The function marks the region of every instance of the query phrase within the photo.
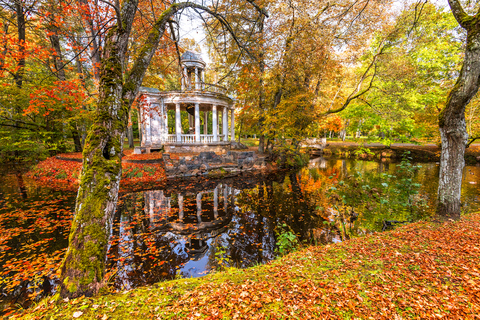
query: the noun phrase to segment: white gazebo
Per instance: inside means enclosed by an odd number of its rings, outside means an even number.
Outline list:
[[[234,123],[234,101],[226,95],[226,88],[217,85],[204,83],[204,77],[206,64],[198,53],[187,51],[181,57],[182,74],[181,91],[174,91],[162,92],[156,89],[142,87],[139,92],[140,109],[139,126],[141,133],[141,148],[136,148],[135,153],[149,152],[164,148],[166,152],[195,152],[208,151],[223,152],[230,149],[231,142],[235,140]],[[188,118],[188,131],[182,129],[182,111],[186,111],[184,122]],[[174,110],[174,123],[168,123],[168,110]]]

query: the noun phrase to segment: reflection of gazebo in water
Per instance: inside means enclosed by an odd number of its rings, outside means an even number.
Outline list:
[[[213,238],[226,231],[233,215],[233,188],[225,185],[219,184],[214,190],[204,191],[198,193],[172,194],[168,196],[162,191],[149,191],[145,192],[145,211],[152,228],[160,232],[171,232],[178,235],[188,236],[188,241],[186,247],[190,254],[197,258],[202,257],[208,248],[206,240]]]
[[[181,59],[182,71],[181,91],[174,91],[162,92],[156,89],[142,87],[139,92],[140,101],[140,113],[141,147],[136,149],[136,153],[147,152],[164,147],[166,152],[182,152],[219,151],[228,150],[234,138],[234,101],[226,95],[226,89],[220,86],[204,82],[205,69],[206,65],[199,54],[188,51],[183,54]],[[186,111],[188,115],[188,133],[182,129],[182,111]],[[168,121],[168,110],[174,110],[176,120],[171,125]],[[229,112],[230,114],[230,130],[228,125]],[[230,141],[228,135],[230,131]]]

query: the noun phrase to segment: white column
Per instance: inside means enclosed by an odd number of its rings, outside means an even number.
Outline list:
[[[198,69],[199,68],[195,67],[195,89],[198,90],[200,89],[199,76]]]
[[[224,208],[225,214],[227,213],[228,199],[228,192],[226,184],[225,186],[223,186],[224,203]]]
[[[188,78],[186,65],[183,69],[182,79],[183,87],[182,85],[182,90],[186,90],[188,87]]]
[[[231,109],[231,121],[230,119],[231,123],[231,141],[234,141],[235,139],[235,129],[234,122],[235,120],[234,109]]]
[[[167,139],[168,132],[166,124],[166,109],[165,104],[163,99],[160,99],[160,106],[161,104],[160,111],[160,116],[159,114],[161,121],[161,137],[160,141],[165,142]]]
[[[202,211],[202,206],[201,202],[202,198],[202,193],[198,193],[196,197],[197,213],[197,223],[201,223],[202,221],[201,217]]]
[[[195,106],[195,140],[196,142],[200,142],[200,116],[199,103],[196,103]]]
[[[148,102],[149,104],[148,111],[146,114],[145,125],[146,131],[145,129],[146,137],[146,145],[150,146],[152,143],[151,123],[152,116],[151,105],[149,100]]]
[[[183,200],[184,200],[183,196],[184,195],[178,194],[178,198],[179,212],[179,218],[180,222],[183,222],[184,217]]]
[[[180,143],[181,141],[181,118],[180,105],[181,104],[177,103],[175,104],[176,108],[175,119],[175,127],[176,139],[177,143]]]
[[[217,107],[218,106],[214,105],[212,107],[212,123],[213,137],[213,141],[217,142],[218,140],[218,128],[217,121],[218,123],[217,111]]]
[[[183,72],[185,75],[185,86],[186,90],[190,90],[190,79],[188,77],[188,72],[187,67],[183,67]]]
[[[165,141],[168,141],[168,136],[169,132],[168,127],[168,105],[167,107],[164,103],[164,115],[165,131]]]
[[[207,135],[208,133],[208,111],[204,111],[204,134]]]
[[[224,107],[222,113],[223,117],[222,130],[222,134],[224,138],[223,141],[227,141],[228,139],[228,114],[227,109],[228,108]]]

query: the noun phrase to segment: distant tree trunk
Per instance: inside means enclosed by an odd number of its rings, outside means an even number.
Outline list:
[[[259,137],[259,141],[258,152],[260,153],[264,153],[265,151],[265,136],[262,134],[260,134]]]
[[[72,134],[72,137],[74,142],[75,152],[81,152],[83,151],[81,138],[80,133],[77,129],[76,127],[72,126],[71,130]]]
[[[469,16],[464,10],[458,0],[448,0],[453,14],[458,22],[467,32],[467,42],[465,48],[465,54],[462,69],[455,85],[449,94],[446,105],[439,118],[439,124],[442,146],[439,180],[437,214],[442,219],[459,219],[461,210],[461,186],[464,164],[464,158],[465,148],[468,141],[465,118],[465,108],[477,92],[480,85],[480,12],[475,16]]]
[[[18,88],[22,88],[24,76],[25,62],[25,52],[26,30],[26,22],[24,9],[21,1],[15,1],[15,8],[17,21],[17,25],[18,41],[19,49],[17,65],[17,71],[14,77],[16,84]]]
[[[127,135],[129,148],[134,148],[134,140],[133,131],[133,127],[131,119],[131,112],[129,112],[128,119]]]
[[[265,63],[263,43],[262,42],[258,57],[259,65],[259,110],[260,114],[258,126],[260,130],[259,144],[258,148],[258,152],[262,154],[265,152],[265,138],[264,133],[265,111],[265,90],[264,85],[265,67]],[[259,33],[262,41],[263,41],[264,21],[263,15],[259,23]]]

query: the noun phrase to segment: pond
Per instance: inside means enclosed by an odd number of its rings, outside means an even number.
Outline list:
[[[400,164],[316,158],[311,161],[309,167],[296,171],[267,174],[251,174],[228,179],[171,181],[162,189],[125,194],[120,197],[107,257],[108,277],[116,290],[127,290],[140,286],[178,277],[198,277],[226,267],[243,268],[267,262],[275,258],[281,249],[290,245],[284,235],[295,234],[297,243],[310,244],[323,244],[341,241],[352,236],[381,231],[393,225],[430,217],[433,213],[438,182],[438,163],[422,163],[420,168],[410,167],[411,181],[406,179],[405,170]],[[0,171],[0,248],[1,302],[0,311],[10,305],[27,305],[38,297],[55,292],[56,278],[55,272],[68,244],[68,232],[76,194],[51,190],[24,178],[22,168],[2,167]],[[462,196],[465,211],[477,209],[479,201],[478,179],[480,167],[468,165],[465,169]],[[393,199],[396,193],[407,197]],[[418,187],[420,192],[409,192]],[[408,184],[397,185],[400,180]]]

